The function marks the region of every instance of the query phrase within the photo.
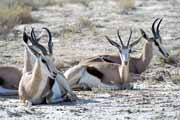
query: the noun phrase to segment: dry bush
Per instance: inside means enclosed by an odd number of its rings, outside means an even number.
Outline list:
[[[14,5],[10,5],[5,7],[0,7],[0,33],[6,33],[16,25],[19,24],[29,23],[33,21],[31,14],[31,7],[29,7],[16,3]]]
[[[77,4],[81,4],[87,7],[89,6],[89,3],[93,0],[53,0],[54,2],[52,3],[57,4],[61,5],[59,6],[63,6],[63,5],[68,3]]]
[[[127,10],[135,8],[135,0],[116,0],[120,7],[121,8],[124,10]]]
[[[86,17],[79,17],[78,20],[79,24],[78,22],[80,28],[87,28],[91,30],[93,30],[95,26],[92,22],[91,20],[90,20]]]
[[[20,3],[24,5],[24,6],[28,6],[32,8],[32,10],[38,10],[39,7],[53,5],[55,4],[55,0],[17,0],[19,4]]]
[[[76,23],[72,24],[70,24],[66,21],[65,20],[64,26],[61,32],[60,30],[60,33],[62,33],[63,37],[64,38],[68,37],[75,33],[81,33],[84,31],[82,30],[87,30],[91,32],[92,32],[95,36],[97,32],[96,31],[96,27],[91,20],[86,17],[81,17],[77,18],[77,19]]]

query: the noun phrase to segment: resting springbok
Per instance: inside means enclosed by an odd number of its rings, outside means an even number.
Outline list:
[[[4,65],[0,66],[0,95],[18,95],[18,90],[19,82],[21,78],[22,74],[22,71],[16,67],[14,66],[7,66]],[[27,35],[26,30],[27,29],[24,29],[23,38],[24,42],[28,43],[28,39],[32,42],[33,42],[32,44],[36,44],[35,43],[32,39],[35,39],[36,35],[35,37],[34,29],[32,27],[31,36],[31,37]],[[30,57],[25,57],[30,59],[25,59],[27,60],[26,65],[27,63],[27,68],[25,69],[32,70],[33,62],[32,63],[33,59],[33,58],[31,55]],[[48,45],[49,53],[53,54],[52,53],[52,41],[53,40],[49,39]],[[45,30],[46,30],[49,36],[49,38],[51,38],[51,36],[50,31],[46,28],[42,28]],[[39,41],[41,37],[42,34],[35,40]],[[29,45],[29,47],[34,47],[34,49],[38,49],[33,45]],[[41,47],[40,45],[37,47]]]
[[[140,29],[142,35],[145,40],[146,40],[141,53],[140,57],[130,57],[129,66],[131,67],[129,68],[131,73],[140,74],[145,71],[150,63],[151,60],[153,56],[153,43],[154,43],[156,47],[157,47],[164,57],[168,57],[169,55],[165,48],[162,45],[162,41],[159,30],[160,25],[162,21],[163,20],[158,18],[153,22],[152,27],[152,29],[153,37],[148,37],[144,30]],[[80,64],[87,64],[93,62],[106,62],[122,64],[121,61],[121,60],[118,55],[100,55],[88,59],[84,61],[80,62]],[[158,22],[157,27],[155,30],[155,24],[156,24],[159,19],[159,24]]]
[[[3,65],[1,66],[0,67],[0,95],[17,95],[18,92],[17,91],[19,82],[21,78],[22,74],[20,70],[21,69],[16,68],[18,67],[11,66],[7,66]]]
[[[67,96],[70,100],[74,100],[77,99],[76,95],[74,94],[69,86],[69,85],[62,74],[57,70],[48,53],[46,49],[35,40],[32,39],[36,46],[35,48],[39,48],[40,49],[42,53],[37,52],[37,49],[34,49],[34,47],[30,47],[27,43],[28,40],[24,40],[25,50],[25,54],[24,59],[25,57],[23,73],[19,86],[19,96],[22,101],[25,102],[26,100],[33,104],[39,104],[44,102],[49,103],[55,103],[63,101]],[[33,69],[29,69],[27,63],[32,63],[32,61],[26,61],[28,60],[32,60],[31,58],[35,59],[35,62],[32,68]],[[28,37],[25,38],[28,39]]]
[[[118,34],[121,45],[112,40],[107,36],[105,36],[111,45],[115,46],[119,51],[119,56],[122,62],[122,64],[113,63],[103,62],[94,62],[88,63],[85,65],[80,64],[71,68],[65,72],[64,76],[68,79],[71,86],[74,90],[79,89],[89,89],[96,88],[115,89],[128,89],[132,88],[132,85],[130,84],[131,80],[131,78],[129,74],[129,54],[133,51],[131,51],[133,46],[137,44],[139,41],[140,40],[134,41],[134,42],[130,44],[131,34],[132,36],[132,32],[131,30],[130,36],[128,40],[127,45],[124,45],[119,34],[119,32],[118,30]]]

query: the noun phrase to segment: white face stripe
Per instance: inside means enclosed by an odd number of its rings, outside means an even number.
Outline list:
[[[129,60],[129,48],[125,48],[127,49],[122,49],[120,55],[122,62],[128,62]]]

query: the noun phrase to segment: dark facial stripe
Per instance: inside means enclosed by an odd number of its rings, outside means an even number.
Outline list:
[[[164,53],[164,52],[160,46],[158,42],[157,43],[155,39],[154,41],[155,45],[157,46],[160,52],[161,52],[164,57],[166,57],[166,53]]]
[[[50,73],[51,73],[51,71],[49,65],[48,66],[47,62],[43,63],[45,64]]]
[[[164,55],[163,56],[167,57],[166,56],[166,55],[162,49],[160,48],[162,47],[158,47],[160,52]]]
[[[53,78],[48,77],[49,81],[49,85],[51,90],[55,82],[55,78],[57,77]]]

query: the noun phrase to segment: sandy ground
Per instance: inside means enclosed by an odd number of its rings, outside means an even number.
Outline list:
[[[41,27],[47,27],[52,31],[54,44],[54,55],[58,63],[61,63],[63,68],[67,68],[88,57],[99,54],[117,52],[114,48],[110,46],[104,38],[104,35],[109,35],[110,37],[115,39],[116,31],[119,27],[123,39],[127,40],[129,33],[129,29],[133,28],[133,39],[137,39],[140,34],[138,28],[142,28],[151,35],[150,31],[151,25],[154,19],[162,16],[164,19],[161,26],[161,35],[163,39],[163,43],[170,53],[178,57],[180,40],[175,38],[180,37],[180,16],[179,11],[180,1],[176,0],[137,0],[134,9],[127,11],[120,9],[116,1],[100,0],[93,0],[88,5],[78,4],[67,4],[63,6],[54,6],[41,8],[37,11],[32,12],[33,17],[39,21],[32,24],[16,26],[6,40],[2,38],[0,41],[0,64],[16,65],[22,68],[23,64],[23,54],[22,33],[24,26],[28,27],[32,26],[37,28],[37,32],[41,31]],[[180,89],[178,80],[180,80],[180,62],[173,65],[164,64],[159,61],[159,53],[154,50],[155,55],[148,69],[141,75],[134,75],[135,79],[135,89],[133,90],[110,91],[106,90],[97,90],[76,92],[80,100],[73,103],[64,103],[52,105],[25,106],[19,102],[18,97],[0,97],[0,119],[58,119],[94,119],[130,119],[134,120],[138,119],[147,120],[151,119],[155,120],[160,119],[168,119],[176,120],[180,119]],[[137,48],[141,48],[143,41]]]

